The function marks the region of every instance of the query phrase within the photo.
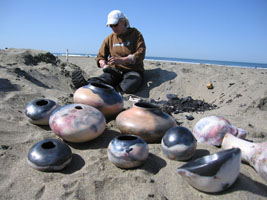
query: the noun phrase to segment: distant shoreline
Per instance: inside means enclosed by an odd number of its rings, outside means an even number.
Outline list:
[[[267,63],[252,63],[242,62],[226,61],[208,60],[196,59],[192,59],[174,58],[156,57],[152,57],[148,56],[144,59],[148,61],[152,61],[157,62],[155,61],[164,62],[170,62],[181,63],[200,64],[204,64],[213,65],[224,66],[235,67],[248,68],[267,69]],[[98,55],[94,54],[83,54],[75,53],[71,53],[70,52],[69,57],[95,57]],[[66,54],[64,53],[52,53],[56,56],[66,56]]]

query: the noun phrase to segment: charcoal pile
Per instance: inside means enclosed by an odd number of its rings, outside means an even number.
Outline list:
[[[216,109],[218,107],[214,104],[210,104],[202,100],[195,100],[190,96],[182,98],[179,98],[177,95],[173,94],[167,94],[166,96],[168,100],[163,100],[159,101],[152,99],[151,102],[160,106],[161,106],[162,110],[167,113],[170,114],[172,113],[175,114],[187,112],[204,112],[204,111]]]

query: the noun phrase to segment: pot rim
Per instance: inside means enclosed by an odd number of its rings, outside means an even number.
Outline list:
[[[233,148],[231,149],[223,150],[216,153],[215,153],[198,158],[183,165],[176,170],[187,170],[191,172],[191,173],[195,173],[198,174],[197,171],[208,166],[209,165],[223,163],[227,160],[230,159],[235,155],[241,154],[241,150],[238,148]]]
[[[93,83],[90,83],[86,86],[84,87],[93,88],[100,88],[104,90],[111,91],[115,89],[111,86],[107,84],[103,83],[91,82]]]
[[[136,102],[133,106],[137,108],[138,108],[146,110],[160,110],[160,107],[158,105],[148,102]]]
[[[124,141],[132,141],[137,140],[140,138],[138,136],[134,135],[130,135],[126,134],[128,135],[121,135],[117,136],[117,140]]]

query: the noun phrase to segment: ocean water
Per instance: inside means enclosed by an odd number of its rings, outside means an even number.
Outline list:
[[[190,63],[199,64],[213,64],[225,66],[239,67],[254,68],[262,68],[267,69],[267,63],[251,63],[243,62],[225,61],[210,60],[194,59],[175,58],[157,57],[151,57],[147,56],[146,58],[145,56],[145,60],[161,61],[172,62]],[[69,56],[80,56],[95,57],[97,56],[96,54],[92,54],[74,53],[69,53]],[[67,54],[63,53],[52,53],[56,56],[64,56]]]

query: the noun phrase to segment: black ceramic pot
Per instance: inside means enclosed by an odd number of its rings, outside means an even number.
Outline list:
[[[104,115],[107,118],[111,118],[116,116],[123,108],[123,99],[121,95],[111,86],[106,84],[100,83],[91,83],[87,85],[76,90],[74,94],[74,103],[81,104],[89,105],[94,107],[101,111]]]
[[[108,157],[110,161],[118,167],[121,168],[134,168],[139,166],[143,164],[146,160],[149,154],[149,151],[147,143],[141,138],[137,136],[133,135],[122,135],[113,139],[110,143],[108,147]]]
[[[71,162],[72,158],[72,152],[70,148],[65,143],[60,140],[56,139],[45,139],[33,145],[29,151],[28,154],[27,160],[29,165],[35,169],[42,171],[58,171],[63,169],[64,168]]]
[[[240,171],[241,156],[241,152],[239,148],[235,148],[233,149],[225,150],[220,152],[202,157],[188,163],[184,165],[177,169],[177,171],[190,185],[199,190],[210,193],[219,192],[227,189],[234,183],[238,176]]]
[[[37,99],[28,103],[25,109],[25,114],[28,118],[31,123],[38,125],[48,125],[50,115],[58,106],[55,101],[48,99]]]
[[[166,133],[163,137],[161,143],[163,152],[166,157],[173,160],[179,160],[181,161],[190,159],[194,154],[196,149],[197,143],[197,142],[192,133],[189,129],[180,126],[176,126],[168,130]]]

